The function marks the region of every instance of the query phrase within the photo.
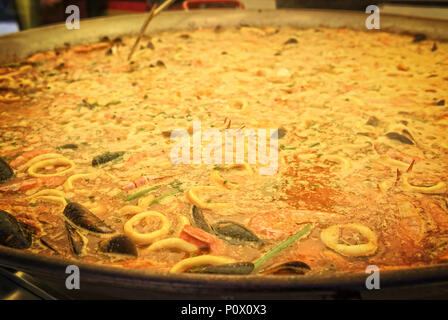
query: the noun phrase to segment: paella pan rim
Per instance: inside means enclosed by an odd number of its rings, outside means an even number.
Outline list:
[[[267,276],[251,275],[247,276],[217,275],[207,275],[183,273],[174,273],[137,269],[132,269],[99,264],[88,263],[79,261],[47,256],[43,256],[14,249],[0,246],[0,266],[17,270],[34,275],[61,281],[67,277],[66,270],[67,266],[74,265],[79,267],[83,282],[100,285],[111,285],[126,288],[146,288],[166,284],[182,287],[207,288],[218,288],[232,290],[305,290],[342,289],[365,290],[365,284],[368,273],[338,273],[317,275],[313,274],[303,276]],[[396,287],[422,284],[427,285],[448,281],[448,265],[435,265],[395,270],[387,270],[381,271],[381,288]]]
[[[172,288],[198,288],[255,292],[259,290],[287,291],[344,288],[365,290],[366,273],[349,273],[297,276],[224,276],[189,274],[177,274],[137,269],[130,269],[44,256],[0,246],[0,266],[22,271],[33,275],[62,280],[66,278],[65,268],[69,265],[74,264],[80,267],[83,281],[91,284],[129,288],[172,290]],[[191,30],[196,28],[220,26],[225,27],[233,27],[245,24],[256,26],[266,25],[283,26],[292,26],[301,28],[320,27],[345,27],[358,30],[365,28],[366,14],[352,12],[323,10],[200,10],[187,12],[164,12],[155,19],[156,23],[149,28],[148,32],[160,32],[168,30]],[[0,65],[23,59],[35,52],[50,50],[62,47],[66,41],[73,45],[97,41],[105,36],[114,37],[137,33],[146,14],[129,15],[83,20],[80,31],[67,32],[64,25],[54,25],[2,36],[0,36],[0,46],[5,50],[0,57]],[[420,284],[424,285],[448,281],[448,265],[434,265],[404,269],[381,271],[381,288]],[[448,40],[448,21],[389,16],[382,16],[382,31],[411,34],[416,33],[425,33],[433,40]]]

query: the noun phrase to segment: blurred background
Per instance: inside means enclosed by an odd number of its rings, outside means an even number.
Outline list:
[[[164,1],[129,0],[125,1],[113,0],[0,0],[0,35],[45,25],[64,22],[68,16],[65,12],[65,8],[70,5],[77,5],[80,9],[81,19],[102,16],[145,12],[155,3],[160,3]],[[233,7],[241,9],[309,8],[320,9],[351,10],[364,11],[367,6],[373,4],[380,5],[381,13],[386,13],[443,19],[448,19],[448,0],[424,1],[405,1],[387,0],[383,3],[375,3],[371,0],[226,0],[222,1],[202,0],[192,0],[188,1],[178,0],[170,8],[170,10],[200,9],[222,7]]]

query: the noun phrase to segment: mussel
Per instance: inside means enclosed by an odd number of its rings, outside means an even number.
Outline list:
[[[234,222],[228,221],[222,221],[213,225],[213,229],[216,235],[222,239],[232,244],[244,244],[249,243],[259,245],[263,244],[262,240],[257,237],[254,233],[245,227],[241,225]]]
[[[217,236],[223,240],[235,245],[248,244],[262,245],[263,241],[257,237],[254,233],[245,227],[241,225],[231,221],[224,221],[218,222],[213,225],[210,225],[205,218],[201,210],[195,206],[193,206],[192,211],[192,216],[191,223],[194,227],[199,228],[209,233]]]
[[[14,216],[5,211],[0,210],[0,245],[18,249],[26,249],[30,247],[32,243],[32,235],[27,228],[25,228],[23,223],[19,222]]]
[[[0,158],[0,184],[14,176],[14,172],[7,162],[2,158]]]
[[[203,230],[209,233],[213,234],[213,230],[209,224],[206,220],[201,210],[195,206],[193,206],[192,211],[192,217],[191,222],[192,226]]]
[[[250,262],[240,262],[236,263],[220,265],[206,265],[195,269],[189,272],[193,273],[213,274],[232,275],[247,275],[252,273],[254,269],[254,264]]]
[[[78,149],[78,145],[74,144],[70,144],[72,143],[68,144],[62,145],[56,148],[59,149],[67,149],[76,150]]]
[[[66,222],[65,224],[67,232],[71,247],[73,251],[77,256],[81,255],[83,250],[86,245],[86,242],[84,237],[72,226],[68,223]]]
[[[283,128],[280,128],[275,131],[277,132],[275,132],[271,135],[271,139],[274,139],[275,137],[275,133],[277,134],[277,138],[280,139],[286,136],[287,132],[287,130]]]
[[[101,219],[96,216],[83,206],[74,202],[70,202],[72,203],[67,204],[63,212],[63,213],[67,219],[77,226],[92,232],[99,233],[112,233],[115,231],[105,224]]]
[[[402,143],[410,145],[414,145],[414,142],[409,138],[402,134],[400,134],[396,132],[390,132],[386,134],[386,138],[387,136],[389,139],[398,141]]]
[[[380,121],[379,119],[374,116],[371,116],[366,123],[366,125],[377,127],[379,125]]]
[[[116,159],[124,155],[124,152],[107,152],[93,158],[92,162],[92,166],[96,167],[97,166],[107,163]]]
[[[427,39],[427,36],[425,34],[421,33],[416,33],[418,34],[414,34],[413,43],[417,43],[423,41]]]
[[[54,252],[56,254],[61,255],[60,250],[58,250],[57,245],[47,236],[42,236],[39,240],[42,245],[47,248]]]
[[[124,235],[118,235],[103,241],[99,243],[99,251],[104,253],[108,253],[126,255],[137,257],[138,255],[137,249],[134,243],[128,236]]]
[[[311,269],[306,263],[299,261],[289,261],[291,262],[282,263],[269,268],[261,272],[262,274],[269,275],[303,275],[310,271]]]
[[[284,45],[293,44],[297,44],[298,42],[296,38],[292,38],[288,39],[288,40],[284,42]]]

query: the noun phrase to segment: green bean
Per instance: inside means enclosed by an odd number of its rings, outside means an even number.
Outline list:
[[[263,256],[254,263],[254,272],[259,268],[266,262],[296,241],[297,240],[309,232],[311,228],[311,224],[308,224],[298,232],[292,236],[281,243]]]
[[[152,191],[157,190],[161,187],[159,186],[155,186],[141,191],[137,193],[126,198],[125,201],[131,201],[140,197]]]

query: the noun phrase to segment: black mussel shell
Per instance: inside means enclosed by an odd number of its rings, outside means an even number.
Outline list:
[[[386,134],[386,138],[387,136],[389,139],[398,141],[402,143],[410,145],[414,145],[414,143],[412,140],[405,136],[396,132],[390,132]]]
[[[92,232],[99,233],[112,233],[115,231],[108,226],[99,218],[92,213],[86,208],[78,203],[72,202],[67,204],[65,208],[63,213],[67,219],[77,226]]]
[[[299,261],[289,261],[291,262],[282,263],[278,265],[272,267],[263,271],[262,274],[271,275],[303,275],[310,271],[311,269],[306,263]]]
[[[76,150],[78,149],[78,145],[74,144],[64,144],[66,145],[62,145],[58,147],[56,148],[58,149],[67,149]]]
[[[366,125],[377,127],[379,125],[380,121],[379,119],[374,116],[371,116],[366,123]]]
[[[279,128],[277,131],[277,135],[278,139],[282,139],[287,134],[287,130],[283,128]],[[271,139],[275,138],[274,137],[274,133],[272,136],[271,134]]]
[[[230,243],[235,244],[251,243],[260,245],[264,242],[260,239],[251,231],[245,227],[241,225],[231,221],[222,221],[213,225],[213,229],[216,235],[222,239]]]
[[[55,253],[57,254],[61,254],[58,249],[56,245],[53,242],[48,236],[42,236],[39,240],[42,245],[51,250]]]
[[[413,43],[417,43],[423,41],[427,39],[427,36],[424,34],[422,33],[418,33],[414,35]]]
[[[124,235],[118,235],[106,240],[100,242],[99,247],[99,251],[106,253],[129,255],[137,257],[138,253],[136,246],[132,240],[128,236]]]
[[[212,228],[206,220],[201,210],[195,206],[193,206],[192,211],[192,217],[191,222],[192,226],[203,230],[209,233],[213,234],[213,232]]]
[[[85,238],[72,226],[68,223],[66,222],[65,224],[67,233],[73,253],[78,256],[81,255],[84,248],[86,244],[85,242]]]
[[[92,166],[96,167],[97,166],[110,162],[124,155],[124,152],[122,151],[118,152],[107,152],[97,156],[93,158],[92,162]]]
[[[292,38],[288,39],[288,40],[284,42],[284,45],[292,44],[296,44],[298,43],[297,39],[293,38]]]
[[[213,266],[215,265],[207,265],[189,272],[196,273],[211,274],[234,275],[247,275],[252,273],[254,269],[254,264],[250,262],[240,262],[236,263]]]
[[[14,173],[14,172],[10,166],[9,165],[4,159],[0,158],[0,184],[9,179],[13,177]]]
[[[18,249],[26,249],[30,247],[32,243],[32,234],[24,227],[23,223],[21,223],[12,215],[5,211],[0,210],[0,245]]]

